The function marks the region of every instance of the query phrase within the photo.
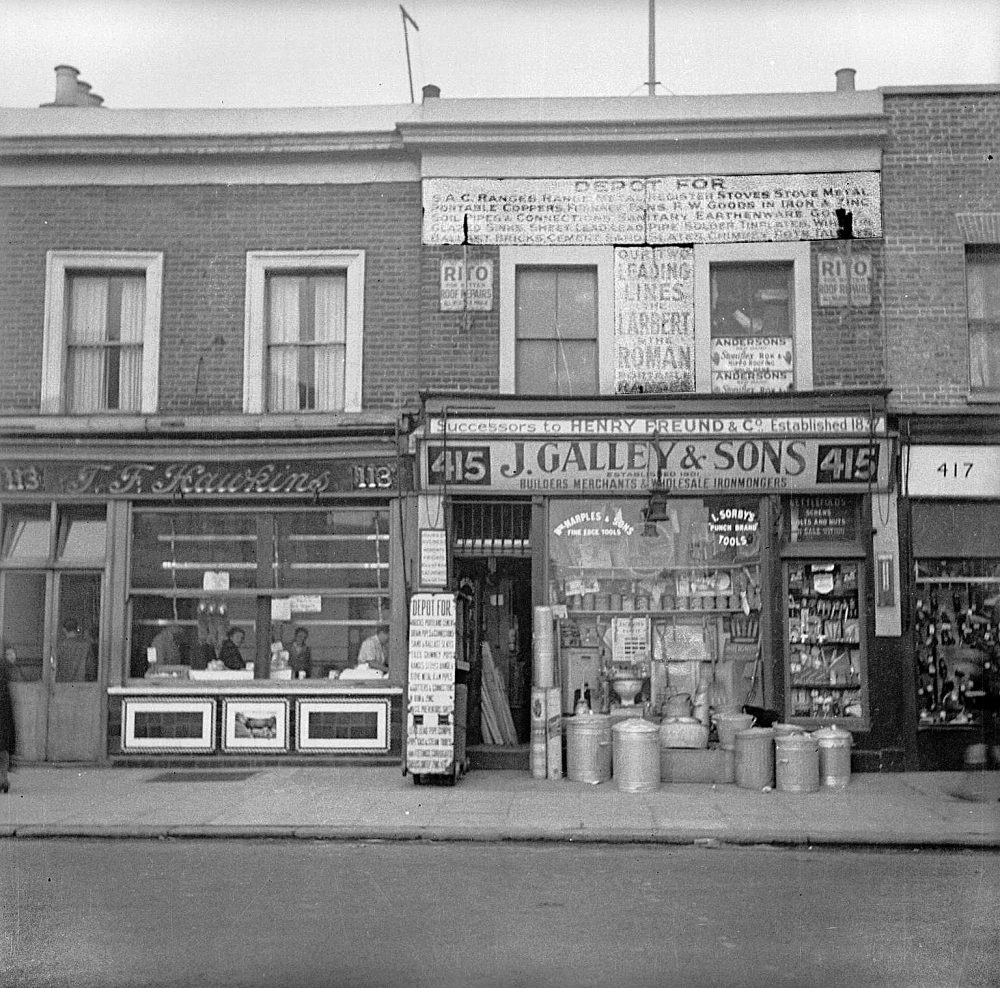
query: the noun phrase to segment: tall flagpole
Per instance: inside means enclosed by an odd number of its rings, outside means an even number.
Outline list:
[[[407,21],[419,32],[419,26],[400,3],[399,8],[401,12],[404,34],[404,38],[408,73],[409,87],[411,103],[415,103],[412,73],[410,50],[408,36]]]
[[[649,43],[648,84],[648,95],[653,97],[656,93],[656,82],[655,78],[656,72],[655,45],[655,0],[649,0],[648,5],[648,37]]]

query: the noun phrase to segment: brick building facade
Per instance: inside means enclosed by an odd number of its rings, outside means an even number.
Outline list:
[[[459,591],[460,653],[468,660],[469,740],[527,765],[535,607],[555,613],[563,714],[571,715],[582,669],[606,684],[613,717],[662,714],[667,696],[688,693],[698,714],[749,701],[801,726],[851,729],[857,769],[897,769],[929,758],[915,728],[911,505],[896,473],[897,421],[912,431],[989,417],[984,395],[968,396],[965,247],[997,227],[984,122],[996,117],[995,93],[855,92],[849,79],[833,93],[741,97],[525,101],[425,99],[423,105],[304,111],[127,111],[69,107],[0,111],[0,334],[0,433],[4,440],[0,604],[4,642],[20,654],[27,757],[133,762],[162,756],[404,758],[408,670],[406,606],[415,591]],[[86,701],[46,698],[73,593],[90,602],[81,624],[97,660]],[[135,330],[117,303],[85,318],[87,292],[136,292],[136,277],[160,316],[143,340],[142,388],[123,382]],[[357,683],[351,677],[361,641],[381,627],[390,631],[388,679]],[[196,659],[206,641],[220,652],[227,623],[245,632],[239,682]],[[95,324],[122,391],[83,402]],[[441,285],[462,264],[483,270],[488,301],[462,309]],[[487,725],[486,642],[512,716],[506,737]],[[313,663],[304,682],[289,681],[287,652],[296,626],[308,630]],[[593,513],[619,520],[591,540],[569,521]],[[426,533],[438,531],[447,547],[444,571],[423,556]],[[614,687],[629,670],[640,684],[636,703]],[[720,301],[735,285],[747,295],[728,317]],[[155,636],[175,634],[169,662],[156,655]],[[45,599],[44,615],[24,626],[28,600]],[[967,145],[960,181],[945,173]],[[74,527],[93,539],[72,557]],[[262,720],[259,738],[236,726]],[[775,211],[777,236],[759,232]]]

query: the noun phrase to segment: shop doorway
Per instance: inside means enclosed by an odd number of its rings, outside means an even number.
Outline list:
[[[5,649],[12,649],[16,671],[11,687],[18,733],[17,758],[29,762],[94,761],[100,756],[101,694],[98,677],[98,646],[100,631],[102,577],[100,571],[21,570],[0,572],[0,611]]]
[[[530,733],[531,655],[532,606],[531,559],[523,557],[484,556],[455,558],[455,573],[462,603],[461,648],[469,663],[467,737],[469,746],[494,750],[478,767],[519,767],[519,760],[525,760]],[[510,754],[506,761],[501,755],[502,751]]]

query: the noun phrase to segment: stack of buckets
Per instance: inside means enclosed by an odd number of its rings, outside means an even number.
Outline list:
[[[761,790],[775,788],[779,791],[793,793],[810,793],[818,791],[821,785],[830,788],[846,788],[850,779],[850,750],[852,737],[850,732],[834,726],[809,733],[797,725],[777,724],[772,728],[746,728],[735,732],[736,782],[740,787]]]
[[[739,710],[721,710],[714,715],[714,720],[718,735],[719,747],[724,753],[725,763],[722,781],[732,782],[736,780],[735,771],[736,737],[738,732],[751,728],[754,720],[752,716],[744,713]]]
[[[531,728],[530,761],[532,777],[542,779],[557,779],[562,777],[562,729],[561,690],[555,684],[555,647],[553,613],[550,606],[535,606],[533,617],[533,680],[531,702]]]

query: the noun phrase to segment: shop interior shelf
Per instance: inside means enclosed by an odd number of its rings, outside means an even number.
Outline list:
[[[794,689],[839,690],[837,691],[860,690],[862,687],[860,683],[850,684],[840,684],[797,682],[793,681],[790,685]]]
[[[661,610],[635,610],[631,611],[598,609],[590,610],[567,610],[568,616],[609,615],[632,617],[643,617],[648,616],[657,617],[675,614],[700,614],[704,615],[738,613],[743,613],[742,608],[714,608],[696,608]]]
[[[715,571],[732,571],[759,566],[759,560],[754,559],[739,563],[730,563],[702,562],[680,565],[658,566],[623,566],[599,567],[564,565],[559,566],[560,570],[576,572],[584,572],[595,575],[603,573],[614,574],[656,574],[662,572],[694,572]]]
[[[919,585],[940,585],[959,584],[963,585],[970,584],[985,584],[996,585],[1000,584],[1000,577],[990,577],[982,576],[978,577],[954,576],[929,577],[921,576],[916,578],[915,582]]]
[[[826,646],[839,647],[850,647],[856,649],[860,647],[860,642],[856,641],[844,640],[825,639],[821,641],[817,639],[813,639],[799,640],[791,639],[788,644],[793,645],[817,646],[822,647]]]

